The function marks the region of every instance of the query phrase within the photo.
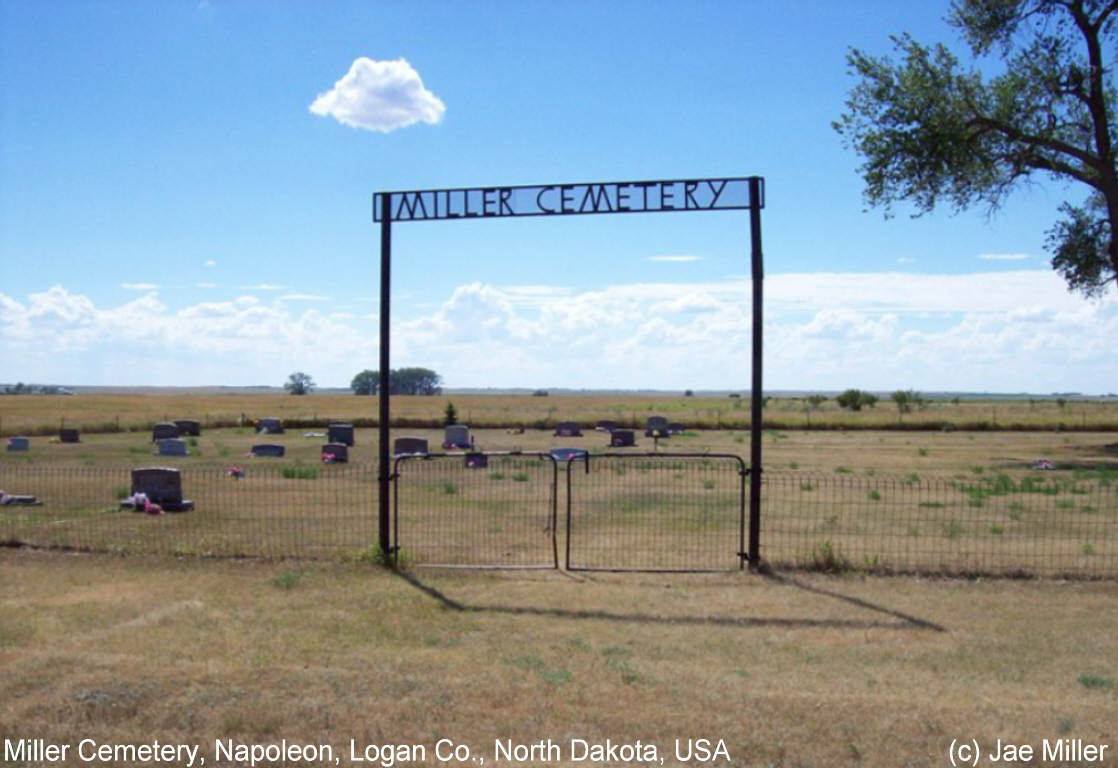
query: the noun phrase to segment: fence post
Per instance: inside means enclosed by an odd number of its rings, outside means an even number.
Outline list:
[[[389,421],[390,417],[390,393],[389,389],[390,357],[390,285],[391,263],[391,194],[381,193],[381,234],[379,356],[380,360],[379,391],[378,502],[378,542],[383,555],[386,559],[391,552],[389,495],[390,469]]]
[[[762,400],[763,396],[762,379],[763,277],[760,211],[762,203],[761,180],[755,176],[749,179],[750,199],[751,258],[752,280],[752,371],[750,483],[749,567],[752,572],[760,568],[759,554],[762,456]]]

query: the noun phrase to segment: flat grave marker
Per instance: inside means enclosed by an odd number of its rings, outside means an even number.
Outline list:
[[[251,447],[251,454],[255,457],[285,457],[285,446],[276,444],[258,444]]]

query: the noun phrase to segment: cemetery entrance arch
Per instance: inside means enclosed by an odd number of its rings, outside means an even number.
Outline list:
[[[740,554],[755,571],[759,565],[760,505],[761,483],[762,327],[763,274],[760,213],[764,205],[764,180],[760,177],[740,177],[460,188],[381,192],[373,194],[373,220],[380,223],[381,258],[380,269],[378,515],[378,538],[382,552],[392,552],[390,495],[393,467],[389,436],[391,404],[389,381],[390,363],[391,232],[393,223],[511,217],[747,210],[749,214],[752,297],[751,397],[749,484],[749,550]]]

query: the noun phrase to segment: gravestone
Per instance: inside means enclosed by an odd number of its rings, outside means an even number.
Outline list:
[[[15,505],[42,506],[42,502],[38,501],[36,496],[32,495],[14,494],[8,494],[7,492],[0,490],[0,505],[4,506]]]
[[[468,427],[464,425],[451,425],[446,427],[445,426],[443,448],[450,449],[454,448],[463,449],[471,449],[472,445],[470,440]]]
[[[327,438],[330,443],[342,443],[349,447],[355,445],[354,434],[354,428],[352,424],[344,423],[333,423],[328,425]]]
[[[193,509],[194,505],[193,501],[182,497],[182,478],[180,470],[166,467],[134,468],[131,474],[132,478],[131,493],[134,497],[138,493],[144,494],[151,502],[159,505],[167,512],[184,512]],[[125,506],[131,505],[125,501]]]
[[[559,447],[551,450],[550,454],[559,464],[566,464],[570,461],[585,460],[589,454],[585,449],[570,447]]]
[[[669,427],[667,419],[661,416],[651,416],[646,420],[645,437],[654,437],[665,438],[669,436]]]
[[[580,423],[565,421],[557,424],[554,434],[554,436],[567,437],[580,437],[582,436]]]
[[[668,424],[668,430],[669,434],[677,435],[681,434],[686,430],[685,426],[681,423],[676,422]]]
[[[344,443],[332,442],[322,446],[321,452],[322,460],[327,463],[348,463],[348,446]]]
[[[477,469],[486,468],[488,465],[488,456],[483,453],[470,452],[465,455],[465,467],[471,469]]]
[[[409,455],[428,455],[428,442],[425,438],[415,437],[401,437],[394,440],[394,456]]]
[[[7,451],[12,452],[21,452],[29,450],[30,442],[28,437],[10,437],[7,442]]]
[[[251,452],[254,457],[285,457],[285,446],[276,444],[258,444],[251,447]]]
[[[262,418],[257,421],[256,428],[258,434],[280,434],[284,433],[284,428],[281,420],[277,418]]]
[[[64,428],[60,430],[59,437],[60,442],[65,443],[80,443],[80,433],[78,429],[70,428]]]
[[[618,428],[619,426],[617,422],[613,420],[599,420],[596,425],[595,430],[600,431],[611,432]]]
[[[188,456],[186,441],[176,438],[166,438],[158,440],[158,455],[165,456]]]
[[[168,439],[178,438],[180,433],[177,424],[166,422],[155,424],[153,428],[152,441],[157,442],[161,440]]]
[[[610,434],[610,447],[628,447],[635,446],[634,430],[629,430],[615,429]]]
[[[199,420],[189,419],[174,420],[174,424],[177,426],[180,435],[191,436],[200,436],[201,432],[201,426]]]

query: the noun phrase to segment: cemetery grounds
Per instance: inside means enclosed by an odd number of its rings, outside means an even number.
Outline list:
[[[572,764],[570,741],[655,744],[668,765],[677,764],[675,741],[722,740],[736,765],[948,765],[952,740],[975,740],[986,755],[999,742],[1036,746],[1065,738],[1118,746],[1115,718],[1118,636],[1113,630],[1118,594],[1115,579],[954,578],[941,575],[876,576],[871,559],[804,561],[761,575],[738,571],[698,574],[443,570],[415,567],[396,574],[371,564],[366,550],[333,545],[316,557],[208,558],[187,550],[174,556],[5,548],[0,558],[0,738],[42,738],[60,743],[192,743],[214,764],[214,742],[328,744],[348,763],[351,745],[425,744],[432,765],[435,742],[447,738],[493,763],[496,740],[530,744],[549,739],[563,746],[561,764]],[[1013,432],[768,429],[764,435],[765,469],[817,478],[946,477],[977,486],[1005,474],[1019,486],[1037,458],[1047,458],[1080,487],[1106,480],[1115,433],[1049,429]],[[78,445],[55,445],[37,437],[30,455],[1,458],[46,470],[114,471],[160,463],[183,467],[188,497],[192,474],[245,466],[250,481],[260,462],[243,455],[257,439],[247,427],[204,430],[186,458],[152,457],[149,432],[87,433]],[[289,450],[283,466],[316,468],[315,478],[277,478],[259,495],[264,508],[327,477],[318,457],[321,441],[296,430],[282,437]],[[602,434],[560,440],[545,429],[511,433],[497,427],[472,431],[480,449],[540,451],[559,445],[605,449]],[[748,432],[718,427],[672,438],[671,448],[748,456]],[[376,430],[358,428],[350,462],[375,464]],[[362,516],[375,516],[371,487],[350,498]],[[436,446],[442,430],[410,426],[395,433],[425,436]],[[163,401],[169,418],[197,416],[198,409]],[[255,415],[276,415],[287,400],[261,404]],[[1011,493],[983,498],[989,504],[1033,497]],[[2,401],[4,435],[15,418]],[[1110,556],[1103,541],[1088,556]],[[293,531],[314,538],[314,528]]]

